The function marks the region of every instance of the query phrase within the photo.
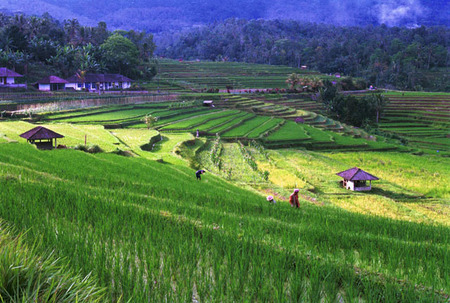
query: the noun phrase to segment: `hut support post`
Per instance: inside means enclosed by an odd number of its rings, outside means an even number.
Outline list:
[[[57,139],[55,137],[55,143],[54,147],[56,150],[57,144]]]

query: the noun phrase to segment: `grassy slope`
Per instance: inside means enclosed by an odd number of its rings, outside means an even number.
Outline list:
[[[328,153],[291,149],[263,151],[247,147],[257,165],[257,173],[251,168],[245,160],[245,156],[240,152],[236,143],[223,144],[221,156],[221,171],[210,161],[210,146],[206,146],[198,156],[198,160],[202,166],[226,178],[242,184],[248,185],[262,192],[274,195],[280,199],[285,201],[294,188],[300,188],[303,198],[314,204],[323,205],[333,205],[354,212],[386,217],[408,221],[421,222],[431,224],[440,223],[448,226],[450,213],[449,171],[450,163],[449,159],[436,156],[419,156],[410,154],[393,152],[374,152],[358,153],[354,152],[338,153]],[[373,181],[374,188],[371,192],[363,193],[350,192],[340,187],[339,183],[340,179],[335,173],[357,166],[379,177],[380,181]],[[268,183],[261,176],[265,170],[269,173]]]
[[[105,302],[105,289],[101,289],[96,286],[91,276],[83,277],[77,275],[66,266],[62,260],[57,260],[51,253],[47,254],[43,257],[38,255],[36,246],[29,246],[24,243],[23,236],[15,236],[15,232],[6,224],[0,219],[0,301],[5,302],[76,302]]]
[[[449,293],[448,253],[449,231],[446,227],[403,222],[349,213],[335,208],[319,207],[303,202],[300,211],[295,211],[283,203],[273,206],[266,204],[263,197],[231,185],[207,173],[201,182],[194,180],[193,171],[182,166],[163,164],[139,158],[127,158],[107,154],[91,155],[72,150],[38,151],[26,144],[3,144],[0,150],[0,181],[3,191],[0,216],[13,223],[21,230],[28,229],[27,238],[31,241],[41,236],[44,246],[55,248],[56,255],[68,258],[72,267],[84,274],[92,271],[100,284],[109,288],[108,296],[115,301],[121,296],[125,299],[159,301],[190,301],[193,296],[204,301],[231,301],[243,299],[253,301],[296,301],[301,297],[313,301],[320,297],[362,298],[369,301],[400,296],[403,300],[424,301],[444,301],[443,293]]]
[[[65,123],[59,124],[41,124],[41,126],[47,127],[56,132],[65,136],[65,137],[57,140],[57,144],[60,144],[68,146],[74,146],[78,144],[84,145],[86,139],[88,145],[94,144],[100,146],[105,151],[109,152],[118,149],[126,149],[126,146],[122,144],[119,140],[101,126],[99,125],[77,125]],[[27,141],[19,136],[19,135],[37,126],[36,125],[21,121],[19,122],[0,122],[0,133],[6,135],[9,139],[21,142]]]

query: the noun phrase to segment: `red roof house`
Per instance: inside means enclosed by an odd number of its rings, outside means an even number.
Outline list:
[[[42,126],[38,126],[20,135],[20,137],[27,139],[27,141],[31,143],[36,145],[39,149],[52,149],[53,147],[53,139],[55,139],[54,148],[56,148],[56,139],[59,138],[63,138],[64,136],[53,131]]]
[[[65,89],[65,85],[69,82],[65,80],[56,76],[51,75],[53,76],[48,76],[36,82],[35,84],[39,90],[44,91],[50,91],[61,90]]]
[[[368,173],[357,167],[355,167],[350,169],[340,172],[336,174],[344,179],[342,183],[343,187],[355,191],[367,191],[371,190],[371,180],[379,180],[379,178],[372,175]],[[367,185],[367,181],[369,181],[369,185]]]
[[[14,71],[7,69],[9,68],[1,67],[0,70],[0,85],[3,85],[14,84],[15,82],[14,78],[19,77],[24,77]]]

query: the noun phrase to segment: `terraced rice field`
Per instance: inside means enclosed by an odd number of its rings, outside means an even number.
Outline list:
[[[178,86],[190,89],[213,88],[225,89],[228,86],[241,89],[246,88],[260,89],[275,88],[287,88],[286,79],[289,74],[294,73],[322,76],[318,73],[294,68],[279,66],[272,66],[252,64],[225,62],[196,62],[192,61],[184,62],[160,59],[159,62],[159,73],[155,81],[160,81],[163,83],[172,83]]]
[[[262,124],[254,129],[249,133],[247,135],[248,138],[253,139],[258,138],[265,133],[277,127],[283,120],[279,118],[271,118],[271,119],[266,122],[267,123]]]
[[[250,113],[245,113],[245,114],[235,118],[226,123],[210,129],[207,131],[212,134],[221,133],[240,125],[248,120],[249,120],[255,117],[255,115]]]
[[[107,292],[107,301],[166,302],[336,302],[368,302],[393,301],[416,302],[449,302],[449,275],[449,158],[438,155],[414,155],[404,147],[383,142],[381,138],[363,139],[365,133],[309,111],[305,124],[292,121],[301,111],[300,107],[287,105],[281,97],[268,100],[218,95],[216,109],[189,104],[181,109],[170,105],[114,106],[42,116],[40,123],[66,136],[57,142],[68,145],[84,144],[85,134],[89,144],[97,144],[106,152],[129,151],[135,157],[124,157],[110,153],[88,154],[72,150],[38,151],[18,136],[36,125],[24,121],[0,122],[0,186],[1,190],[0,217],[14,224],[27,243],[42,242],[43,247],[68,262],[71,269],[85,276],[89,274]],[[430,144],[446,145],[447,121],[435,120],[413,128],[411,120],[404,120],[383,123],[411,138],[418,137],[428,149]],[[356,165],[379,177],[370,193],[351,193],[339,185],[340,178],[334,173]],[[293,210],[286,200],[294,188],[300,188],[301,208]],[[140,120],[148,112],[160,118],[149,131]],[[197,182],[192,168],[205,168],[208,172]],[[140,148],[155,137],[163,137],[148,151]],[[270,194],[276,197],[277,205],[268,204],[264,197]],[[203,133],[197,140],[192,134],[197,128]],[[210,64],[205,62],[198,70],[208,68]],[[54,123],[72,120],[78,124]],[[286,108],[295,110],[294,117]],[[118,127],[105,129],[103,125]]]
[[[222,136],[224,138],[231,138],[235,137],[237,138],[241,138],[245,137],[251,133],[257,128],[272,120],[273,119],[269,117],[265,117],[259,116],[254,118],[247,121],[243,124],[223,133]]]
[[[386,95],[390,101],[385,114],[380,124],[380,128],[386,131],[399,134],[407,139],[412,146],[427,147],[430,149],[450,151],[450,94],[428,93],[387,93]]]
[[[213,120],[224,117],[231,116],[240,112],[236,110],[223,110],[221,111],[213,111],[209,114],[198,116],[193,117],[189,119],[183,120],[178,122],[176,121],[172,124],[162,127],[161,130],[191,130],[202,125],[208,121]]]
[[[305,129],[300,125],[292,121],[288,121],[283,125],[279,128],[279,129],[272,133],[267,137],[266,136],[265,140],[270,141],[288,141],[305,140],[310,138],[305,131]]]

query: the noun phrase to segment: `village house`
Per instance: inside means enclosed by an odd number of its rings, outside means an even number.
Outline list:
[[[64,90],[65,86],[68,82],[65,80],[56,76],[48,76],[38,81],[34,84],[40,91],[51,91]]]
[[[122,75],[118,74],[86,74],[83,79],[79,75],[74,75],[66,80],[68,83],[64,86],[67,88],[72,88],[76,90],[84,90],[95,91],[100,90],[123,89],[127,89],[131,87],[132,80]]]
[[[23,84],[15,84],[15,78],[19,77],[23,77],[23,76],[5,67],[1,67],[3,68],[0,68],[0,86],[17,87],[24,87],[27,85]]]
[[[367,191],[371,190],[371,181],[380,179],[366,172],[359,168],[355,167],[350,169],[340,172],[336,174],[344,179],[341,183],[344,188],[354,191]],[[369,181],[369,184],[366,182]]]
[[[38,126],[20,135],[20,137],[27,139],[28,143],[35,144],[38,149],[52,149],[57,147],[57,138],[63,138],[64,136],[42,126]],[[55,140],[53,145],[53,139]]]

